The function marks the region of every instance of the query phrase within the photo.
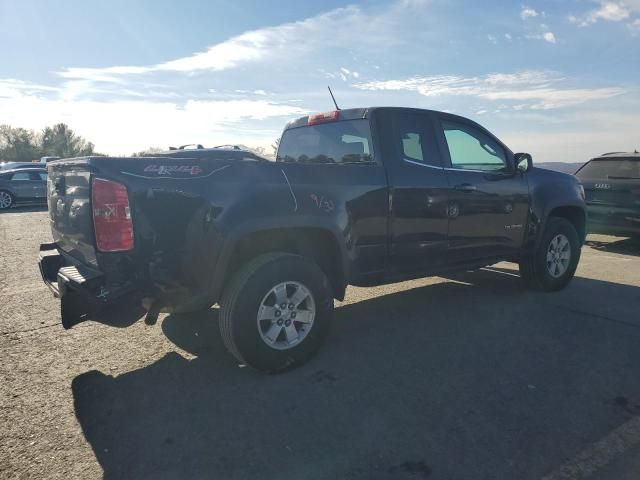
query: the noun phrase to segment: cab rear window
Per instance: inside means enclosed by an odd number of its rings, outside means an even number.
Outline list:
[[[332,164],[365,163],[373,161],[371,134],[368,120],[358,119],[319,124],[289,129],[285,131],[281,139],[277,156],[277,161],[287,162],[319,164],[317,163]]]

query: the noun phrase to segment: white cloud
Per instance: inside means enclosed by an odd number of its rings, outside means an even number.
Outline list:
[[[548,31],[538,34],[533,34],[525,35],[525,38],[529,39],[538,40],[542,40],[549,43],[555,44],[557,40],[554,33],[549,31]]]
[[[489,41],[490,42],[495,45],[497,44],[497,38],[493,35],[488,33],[487,38]]]
[[[58,88],[42,85],[16,79],[0,79],[0,99],[5,98],[18,98],[27,95],[39,95],[48,92],[57,92]]]
[[[30,95],[0,97],[0,108],[3,122],[35,129],[39,129],[57,122],[67,122],[77,132],[94,142],[97,150],[112,154],[129,154],[164,141],[179,144],[195,142],[211,145],[223,143],[269,144],[281,131],[259,127],[264,120],[281,118],[283,125],[285,119],[306,114],[306,110],[301,107],[262,100],[229,100],[223,101],[189,100],[183,106],[172,102],[130,101],[123,100],[107,102],[91,100],[66,101],[62,99],[51,99]]]
[[[640,34],[640,18],[638,18],[634,20],[634,21],[627,24],[627,27],[630,31],[633,36]]]
[[[510,33],[505,33],[504,35],[505,39],[509,41],[510,42],[511,42],[513,37],[512,36]]]
[[[492,101],[512,101],[522,105],[525,101],[527,108],[535,110],[545,110],[572,106],[591,101],[611,98],[625,93],[624,89],[613,87],[592,89],[556,87],[564,79],[552,72],[527,71],[515,73],[496,73],[478,77],[444,76],[420,76],[399,80],[375,81],[357,84],[356,87],[365,90],[382,90],[413,91],[427,97],[446,96],[471,96]]]
[[[537,17],[539,15],[538,13],[535,9],[527,7],[523,7],[521,11],[520,15],[523,20],[525,20],[529,18]]]
[[[233,69],[249,63],[284,58],[290,60],[295,56],[307,53],[318,46],[341,48],[353,41],[355,31],[359,45],[382,45],[387,46],[398,43],[397,32],[403,25],[413,12],[423,8],[427,2],[423,0],[398,0],[385,9],[366,11],[355,5],[334,9],[322,14],[302,20],[246,32],[214,45],[201,52],[153,65],[116,66],[100,68],[85,68],[71,67],[58,72],[61,77],[71,80],[83,80],[119,83],[124,81],[123,77],[148,74],[155,72],[172,72],[193,73],[205,71],[219,71]],[[343,67],[343,74],[349,75],[350,71]]]
[[[629,18],[632,10],[640,10],[640,2],[631,0],[623,1],[617,1],[599,0],[599,7],[590,11],[580,19],[573,15],[569,16],[570,23],[576,23],[583,27],[591,25],[601,20],[605,21],[618,22]]]

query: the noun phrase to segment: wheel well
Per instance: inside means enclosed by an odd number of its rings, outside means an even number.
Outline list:
[[[556,207],[550,212],[549,217],[558,217],[565,218],[573,224],[577,231],[581,240],[584,241],[586,234],[586,219],[584,210],[579,207],[569,206],[564,206],[562,207]]]
[[[271,252],[283,252],[301,255],[313,259],[325,273],[331,283],[334,297],[340,300],[344,299],[346,285],[341,253],[335,238],[332,233],[326,230],[313,228],[285,228],[257,232],[241,238],[235,246],[227,267],[223,285],[227,283],[235,272],[249,260],[259,255]]]

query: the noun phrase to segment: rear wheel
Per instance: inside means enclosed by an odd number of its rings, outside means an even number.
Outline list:
[[[14,203],[14,199],[12,194],[6,191],[0,191],[0,209],[6,209],[10,208],[13,204]]]
[[[556,217],[551,217],[548,222],[539,245],[531,255],[520,262],[520,274],[527,286],[535,290],[550,291],[562,290],[574,276],[579,260],[581,252],[581,247],[578,234],[573,224],[564,218]]]
[[[239,361],[259,370],[272,373],[284,371],[305,363],[317,352],[329,329],[333,308],[333,295],[328,279],[320,268],[312,261],[300,256],[281,253],[274,253],[260,256],[246,264],[235,276],[225,291],[221,301],[220,327],[225,346]]]

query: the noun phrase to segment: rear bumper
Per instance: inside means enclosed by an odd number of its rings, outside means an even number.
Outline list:
[[[142,305],[142,298],[136,289],[128,286],[108,286],[104,274],[98,270],[86,266],[58,249],[55,243],[40,244],[40,252],[38,262],[43,281],[61,302],[61,314],[63,327],[67,329],[86,320],[95,320],[115,326],[128,326],[143,316],[146,312]]]

